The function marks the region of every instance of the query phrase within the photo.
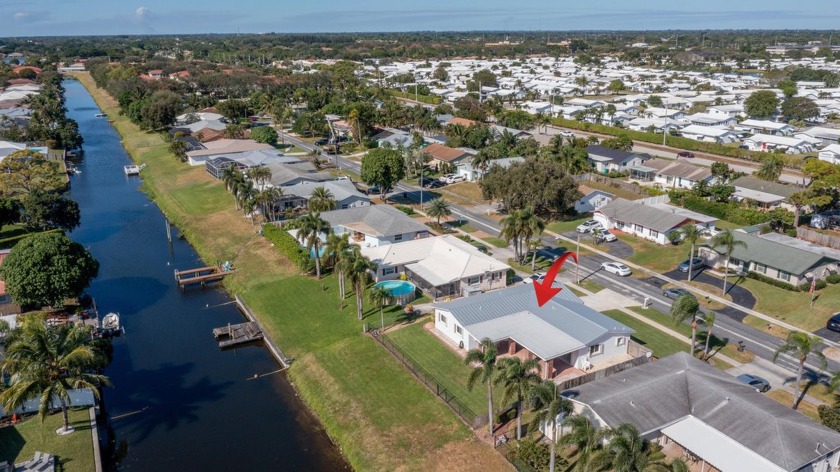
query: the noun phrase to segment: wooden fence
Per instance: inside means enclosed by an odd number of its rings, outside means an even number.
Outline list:
[[[836,249],[840,249],[840,237],[833,235],[820,232],[801,226],[797,228],[797,238],[807,241],[820,245]]]
[[[637,357],[628,361],[618,364],[577,377],[570,379],[558,384],[558,388],[562,391],[568,390],[586,383],[601,379],[617,373],[621,372],[630,368],[648,363],[653,357],[644,356]]]

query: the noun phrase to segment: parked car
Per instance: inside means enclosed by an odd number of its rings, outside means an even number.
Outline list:
[[[321,139],[316,140],[314,144],[320,146],[324,146],[330,143],[328,138],[323,138]]]
[[[616,236],[610,232],[605,230],[598,231],[592,231],[595,233],[593,238],[597,242],[613,242],[617,240]]]
[[[834,314],[831,318],[828,319],[826,326],[826,328],[833,331],[840,332],[840,312]]]
[[[678,265],[678,270],[681,272],[689,272],[690,263],[691,261],[687,259]],[[705,266],[705,262],[702,258],[696,257],[693,260],[693,269],[697,269],[701,268]]]
[[[770,390],[771,386],[769,382],[765,379],[754,375],[748,374],[742,374],[737,377],[738,380],[744,383],[749,385],[754,388],[759,392],[764,393]]]
[[[596,228],[600,228],[601,227],[600,223],[594,220],[589,220],[583,223],[582,223],[575,228],[578,233],[587,233],[592,231]]]
[[[693,153],[688,151],[682,151],[677,154],[678,157],[693,158],[695,157]]]
[[[536,281],[541,283],[544,281],[546,274],[541,272],[536,272],[530,276],[523,279],[523,283],[527,284],[531,284],[535,282]]]
[[[601,268],[607,272],[615,274],[623,277],[631,275],[632,271],[629,267],[623,264],[615,262],[606,262],[601,264]]]
[[[559,135],[563,137],[574,137],[574,134],[570,131],[564,130],[559,132]]]
[[[367,189],[366,192],[368,195],[375,194],[379,194],[380,192],[380,187],[378,186],[372,186]]]
[[[447,184],[451,184],[463,181],[465,180],[465,177],[461,175],[455,174],[446,174],[440,178],[441,181]]]
[[[683,295],[687,295],[692,297],[696,299],[696,298],[692,293],[685,289],[679,288],[671,288],[669,289],[663,290],[662,295],[666,298],[675,300]]]

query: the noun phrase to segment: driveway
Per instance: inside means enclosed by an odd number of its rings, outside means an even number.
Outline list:
[[[749,290],[737,285],[737,279],[733,278],[729,278],[727,284],[727,294],[731,296],[734,303],[749,309],[753,309],[756,303],[756,298]],[[693,281],[702,283],[719,288],[721,291],[723,288],[723,280],[710,275],[702,270],[693,274]],[[715,311],[733,318],[741,322],[747,314],[736,308],[726,306],[725,308]],[[673,279],[683,281],[687,279],[687,274],[675,269],[662,275],[664,275]]]
[[[594,245],[599,250],[606,252],[615,257],[626,260],[633,255],[633,248],[621,240],[617,240],[613,242],[607,242],[596,245],[594,243],[592,233],[581,234],[574,231],[563,232],[562,235],[575,240],[580,235],[582,244],[584,243]]]

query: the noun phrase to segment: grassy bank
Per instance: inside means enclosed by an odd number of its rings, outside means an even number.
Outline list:
[[[303,399],[320,418],[327,432],[339,445],[352,466],[358,470],[429,470],[445,467],[449,470],[510,470],[506,462],[488,446],[479,442],[448,408],[411,377],[401,365],[374,341],[362,335],[362,326],[353,313],[354,300],[349,298],[342,303],[335,291],[336,281],[331,278],[319,281],[303,276],[265,240],[234,206],[232,197],[201,167],[189,167],[176,159],[159,136],[141,131],[119,112],[115,101],[104,91],[97,89],[88,74],[78,74],[80,80],[111,119],[129,153],[136,162],[149,165],[143,172],[143,187],[207,262],[232,259],[239,270],[224,282],[227,289],[241,294],[270,335],[286,354],[297,359],[288,373]],[[367,310],[371,323],[378,323],[379,311]]]
[[[56,435],[55,430],[62,426],[63,419],[61,414],[54,414],[46,417],[43,422],[36,416],[30,418],[16,426],[0,428],[0,461],[11,461],[15,463],[32,459],[36,451],[53,455],[57,457],[57,469],[66,472],[88,472],[94,470],[94,456],[88,409],[79,409],[69,411],[70,424],[76,428],[76,433],[64,436]]]

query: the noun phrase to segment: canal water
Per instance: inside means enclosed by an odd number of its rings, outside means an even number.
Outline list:
[[[183,293],[174,284],[173,270],[204,266],[190,244],[178,239],[174,228],[172,244],[166,240],[165,219],[157,207],[139,189],[140,177],[125,177],[122,167],[130,162],[118,135],[105,118],[95,118],[98,108],[89,93],[77,81],[65,81],[68,116],[76,120],[85,139],[85,156],[77,163],[82,174],[71,176],[71,197],[80,204],[82,224],[70,237],[87,247],[101,264],[99,276],[89,289],[101,313],[119,312],[127,335],[114,340],[114,360],[106,371],[115,386],[105,389],[104,400],[115,440],[115,459],[108,469],[137,471],[238,470],[340,470],[348,467],[315,418],[306,409],[282,373],[252,378],[280,368],[262,345],[221,352],[211,334],[212,328],[243,321],[236,307],[221,289],[190,289]]]

